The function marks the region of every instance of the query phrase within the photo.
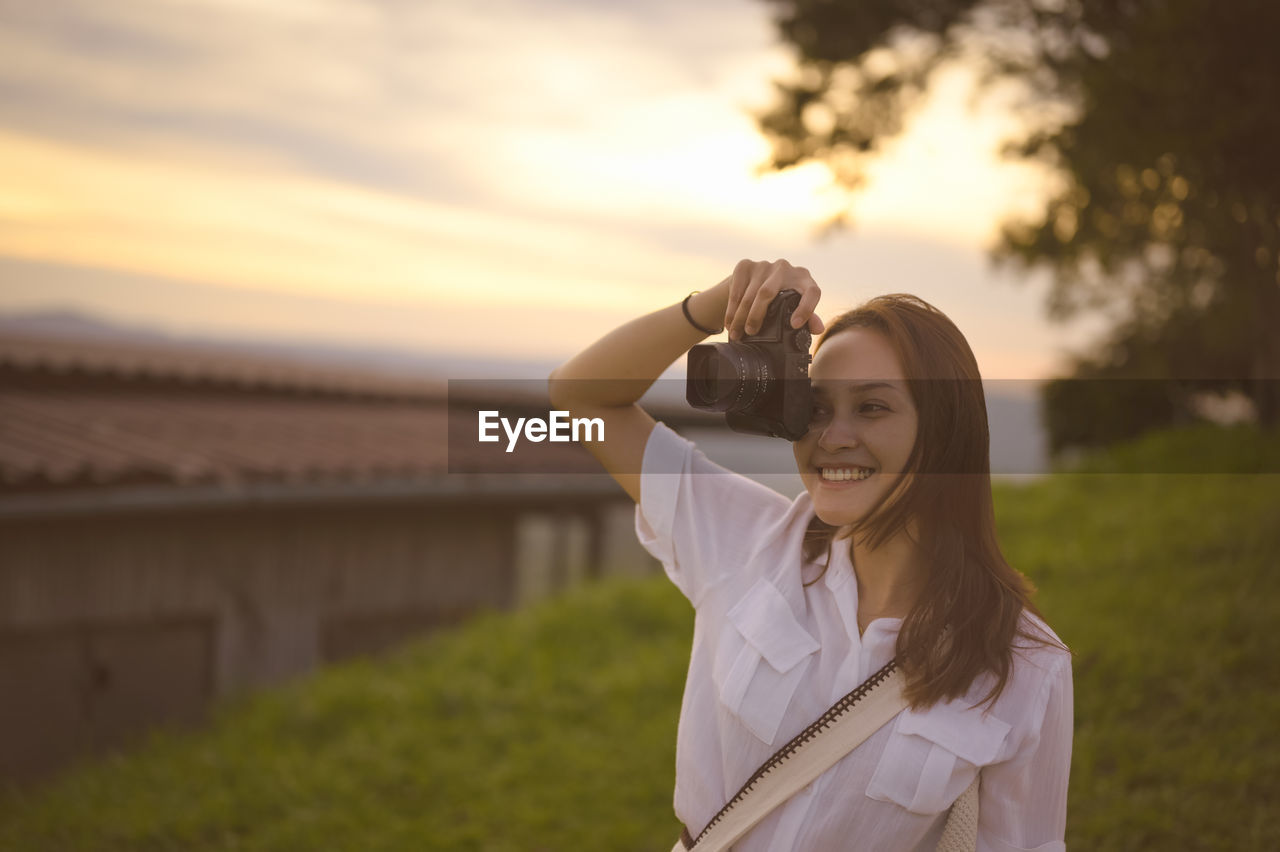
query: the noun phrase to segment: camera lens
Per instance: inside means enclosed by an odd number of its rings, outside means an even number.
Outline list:
[[[704,410],[727,412],[748,411],[765,395],[771,375],[767,358],[750,344],[732,343],[718,343],[693,347],[689,355],[687,391],[689,404]]]

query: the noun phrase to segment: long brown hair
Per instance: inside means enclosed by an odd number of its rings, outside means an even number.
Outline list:
[[[989,434],[985,397],[976,360],[962,333],[941,311],[915,296],[893,293],[875,298],[833,320],[820,338],[815,351],[834,335],[853,327],[874,329],[885,335],[900,360],[918,416],[917,436],[902,476],[866,517],[844,531],[840,539],[856,537],[873,550],[912,524],[926,555],[928,578],[923,590],[904,621],[896,643],[896,657],[907,678],[905,695],[913,707],[924,709],[938,701],[964,696],[977,676],[990,671],[997,680],[980,703],[995,702],[1009,680],[1016,638],[1063,647],[1046,633],[1030,632],[1020,623],[1023,610],[1041,616],[1031,600],[1034,589],[1028,580],[1006,562],[997,540],[990,479]],[[825,550],[828,568],[839,530],[815,517],[810,521],[803,550],[807,561],[815,562]]]

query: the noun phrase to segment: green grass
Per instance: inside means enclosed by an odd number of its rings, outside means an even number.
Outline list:
[[[0,794],[0,850],[461,850],[666,849],[679,829],[670,810],[675,729],[690,640],[691,609],[663,577],[597,583],[517,614],[489,614],[386,659],[338,666],[297,683],[222,707],[206,731],[160,735],[127,755],[77,769],[45,788]],[[1025,486],[997,486],[998,520],[1006,555],[1040,587],[1039,602],[1051,624],[1075,651],[1075,741],[1067,845],[1088,850],[1268,850],[1280,848],[1280,601],[1280,476],[1112,473],[1062,474]],[[1186,453],[1212,453],[1230,471],[1280,446],[1280,436],[1193,430],[1161,435],[1089,462],[1094,470],[1153,469],[1152,463]]]
[[[1280,850],[1280,604],[1280,475],[1113,473],[1060,474],[1029,487],[997,489],[998,523],[1007,557],[1037,583],[1046,617],[1075,653],[1075,731],[1067,845],[1092,850]],[[1216,432],[1202,427],[1157,435],[1085,463],[1086,470],[1167,470],[1183,458],[1212,459],[1216,470],[1248,470],[1260,459],[1275,459],[1280,437],[1242,428]]]

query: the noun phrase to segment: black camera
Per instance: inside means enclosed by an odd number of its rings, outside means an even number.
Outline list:
[[[809,375],[811,334],[806,327],[791,328],[791,319],[802,298],[795,290],[782,290],[770,303],[758,333],[745,336],[741,341],[696,345],[688,352],[686,398],[691,407],[706,411],[725,412],[727,424],[733,431],[781,437],[794,441],[806,435],[810,421],[812,402]]]

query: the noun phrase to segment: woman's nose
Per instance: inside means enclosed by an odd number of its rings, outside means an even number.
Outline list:
[[[857,446],[860,442],[855,425],[850,417],[839,416],[831,419],[827,422],[818,437],[818,446],[825,451],[832,452]]]

